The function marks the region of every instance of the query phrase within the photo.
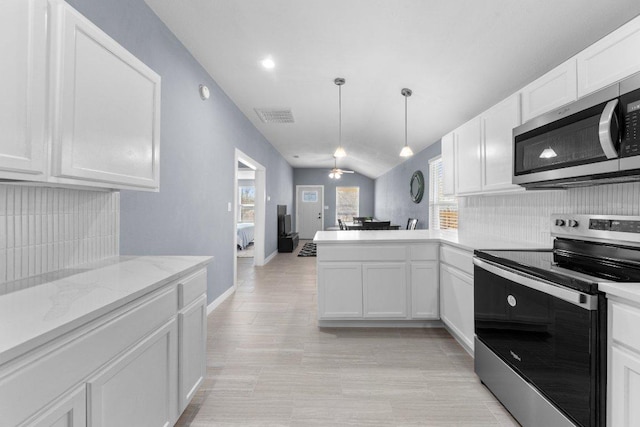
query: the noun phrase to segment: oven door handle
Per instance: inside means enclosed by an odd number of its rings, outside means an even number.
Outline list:
[[[502,266],[474,257],[473,260],[474,265],[498,276],[513,282],[544,293],[588,310],[598,310],[598,300],[597,295],[590,295],[571,289],[559,286],[552,283],[522,275],[523,274],[506,269]]]

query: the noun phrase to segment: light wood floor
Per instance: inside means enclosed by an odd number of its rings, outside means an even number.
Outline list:
[[[251,259],[238,259],[238,291],[217,308],[208,318],[208,368],[205,382],[177,424],[181,426],[511,426],[518,425],[474,375],[472,359],[444,329],[368,329],[318,328],[316,318],[316,258],[297,257],[295,253],[277,255],[267,266],[254,268]]]

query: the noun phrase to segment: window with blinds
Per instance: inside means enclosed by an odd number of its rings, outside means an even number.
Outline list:
[[[443,195],[443,165],[441,156],[429,161],[429,207],[430,229],[458,229],[458,205],[456,196],[447,196]]]
[[[354,217],[359,217],[359,187],[336,187],[336,225],[337,223],[337,219],[344,221],[352,221]]]

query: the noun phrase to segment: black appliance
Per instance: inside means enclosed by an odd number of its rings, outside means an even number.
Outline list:
[[[640,216],[552,215],[551,233],[555,237],[552,250],[475,250],[474,274],[475,370],[483,382],[523,426],[606,426],[606,325],[607,319],[605,295],[598,290],[598,284],[608,282],[640,282]]]
[[[528,188],[564,187],[640,180],[640,125],[638,120],[640,112],[640,73],[578,100],[568,105],[530,120],[513,130],[514,152],[513,175],[512,182]]]
[[[299,241],[299,237],[298,233],[292,231],[291,218],[291,214],[286,214],[287,210],[286,205],[277,205],[278,223],[278,252],[292,252],[298,245]]]

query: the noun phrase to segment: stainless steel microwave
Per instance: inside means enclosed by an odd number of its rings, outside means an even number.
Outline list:
[[[640,73],[563,107],[530,120],[513,130],[514,155],[512,183],[529,188],[566,187],[640,180]]]

